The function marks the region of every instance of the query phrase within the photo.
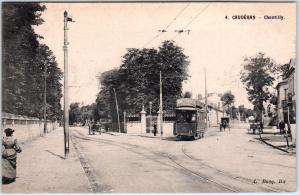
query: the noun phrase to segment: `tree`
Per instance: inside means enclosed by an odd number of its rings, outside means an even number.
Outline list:
[[[39,43],[39,41],[42,37],[35,33],[32,26],[42,24],[41,13],[47,8],[37,3],[19,3],[3,3],[3,18],[2,16],[3,26],[2,30],[3,34],[3,47],[2,82],[2,111],[10,113],[42,118],[42,113],[44,106],[43,100],[44,84],[44,80],[45,76],[44,71],[47,65],[47,89],[48,93],[47,100],[47,112],[50,119],[59,119],[61,116],[61,107],[60,102],[62,85],[59,82],[62,77],[62,73],[58,67],[54,56],[51,50],[45,45]]]
[[[108,109],[114,121],[116,118],[116,111],[115,98],[113,92],[113,88],[115,88],[120,112],[125,111],[132,113],[139,113],[144,105],[146,110],[148,110],[149,102],[153,102],[152,112],[157,112],[159,105],[159,94],[160,92],[159,77],[160,70],[162,73],[163,109],[166,110],[171,110],[175,107],[176,99],[182,96],[182,81],[187,79],[188,75],[187,71],[187,67],[189,63],[188,58],[183,52],[183,49],[178,46],[172,41],[164,41],[158,49],[151,48],[137,49],[133,48],[127,50],[127,53],[123,57],[122,63],[119,69],[116,69],[102,73],[99,77],[99,80],[101,84],[101,90],[98,95],[97,102],[99,109],[103,111]]]
[[[223,103],[223,107],[227,108],[225,109],[226,113],[230,115],[230,117],[231,117],[235,116],[233,114],[233,109],[232,105],[234,102],[235,96],[230,92],[232,91],[228,91],[226,92],[221,96],[221,100]]]
[[[247,110],[244,105],[239,105],[238,108],[238,113],[239,111],[241,121],[245,121],[246,117],[246,114]]]
[[[268,57],[267,57],[262,53],[258,53],[256,56],[247,58],[244,59],[245,63],[243,66],[245,68],[240,72],[241,80],[244,84],[248,95],[248,100],[254,105],[254,109],[258,116],[261,117],[261,113],[263,110],[263,101],[270,98],[270,93],[264,89],[273,85],[274,78],[272,75],[276,70],[276,65],[274,61]]]
[[[26,109],[29,105],[28,99],[23,95],[26,93],[26,89],[30,83],[26,74],[26,70],[34,61],[36,50],[38,47],[38,35],[34,33],[32,25],[40,25],[43,21],[40,17],[40,12],[46,8],[36,3],[3,3],[3,18],[2,16],[3,26],[2,30],[3,34],[3,46],[2,44],[3,51],[2,82],[3,85],[2,90],[3,98],[2,102],[4,112],[8,112],[16,114],[28,114]]]
[[[82,122],[81,119],[81,112],[79,104],[80,105],[77,101],[76,103],[72,103],[70,104],[69,115],[69,124],[72,125],[75,123]]]
[[[223,102],[224,106],[231,106],[232,103],[233,105],[235,97],[232,93],[231,91],[228,91],[224,93],[221,97],[221,101]]]
[[[30,116],[35,116],[41,118],[43,117],[43,109],[40,109],[45,107],[44,102],[44,86],[45,84],[44,80],[46,76],[46,98],[47,106],[46,104],[47,114],[47,118],[54,119],[60,118],[61,111],[61,107],[60,100],[62,97],[62,85],[60,82],[63,76],[63,74],[59,68],[55,57],[49,47],[43,44],[39,45],[35,59],[35,63],[28,67],[28,73],[25,75],[31,75],[27,78],[31,80],[31,85],[28,85],[27,89],[27,93],[25,94],[30,101],[27,109]]]

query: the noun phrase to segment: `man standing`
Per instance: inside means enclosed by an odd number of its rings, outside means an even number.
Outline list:
[[[279,123],[280,134],[283,134],[285,131],[285,123],[281,120]]]
[[[157,125],[155,124],[153,125],[154,131],[154,136],[156,136],[157,130]]]

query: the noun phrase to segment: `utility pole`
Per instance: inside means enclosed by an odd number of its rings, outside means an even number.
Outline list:
[[[120,126],[119,112],[118,107],[117,98],[115,88],[113,88],[114,93],[115,97],[115,101],[116,105],[117,115],[118,123],[119,133],[121,133]]]
[[[124,110],[123,114],[124,118],[124,132],[127,132],[126,117],[126,112]]]
[[[160,109],[159,107],[160,113],[159,112],[160,116],[160,123],[161,137],[163,134],[163,115],[162,100],[162,79],[161,70],[160,73]]]
[[[68,17],[68,15],[67,11],[64,11],[64,44],[63,48],[64,52],[64,147],[65,157],[66,159],[69,153],[69,111],[68,106],[69,108],[68,95],[68,45],[67,32],[68,28],[67,25],[68,21],[73,22],[71,18]]]
[[[152,124],[152,116],[151,111],[152,107],[152,103],[150,100],[149,105],[149,119],[150,117],[149,126],[149,134],[151,134]]]
[[[47,63],[45,64],[44,77],[44,136],[47,132],[47,115],[46,117],[47,111],[47,103],[46,99],[47,91]]]
[[[206,120],[206,128],[208,128],[208,106],[207,103],[208,105],[207,98],[207,90],[206,75],[206,68],[204,69],[205,73],[205,106]]]

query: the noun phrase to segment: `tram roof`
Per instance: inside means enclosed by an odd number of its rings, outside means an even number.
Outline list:
[[[184,110],[191,111],[195,111],[199,110],[204,112],[204,110],[199,108],[191,107],[178,107],[174,110]]]
[[[196,108],[200,109],[204,108],[205,105],[201,102],[198,100],[190,98],[179,98],[181,99],[177,99],[176,106],[176,108],[187,107],[195,108],[196,110]]]

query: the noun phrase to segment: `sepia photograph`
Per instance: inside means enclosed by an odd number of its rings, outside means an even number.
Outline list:
[[[1,103],[2,152],[1,169],[2,179],[1,192],[5,194],[62,193],[271,193],[293,192],[297,191],[296,132],[296,28],[297,2],[235,2],[199,1],[173,2],[169,1],[139,2],[63,2],[25,2],[3,1],[1,5],[2,20]]]

